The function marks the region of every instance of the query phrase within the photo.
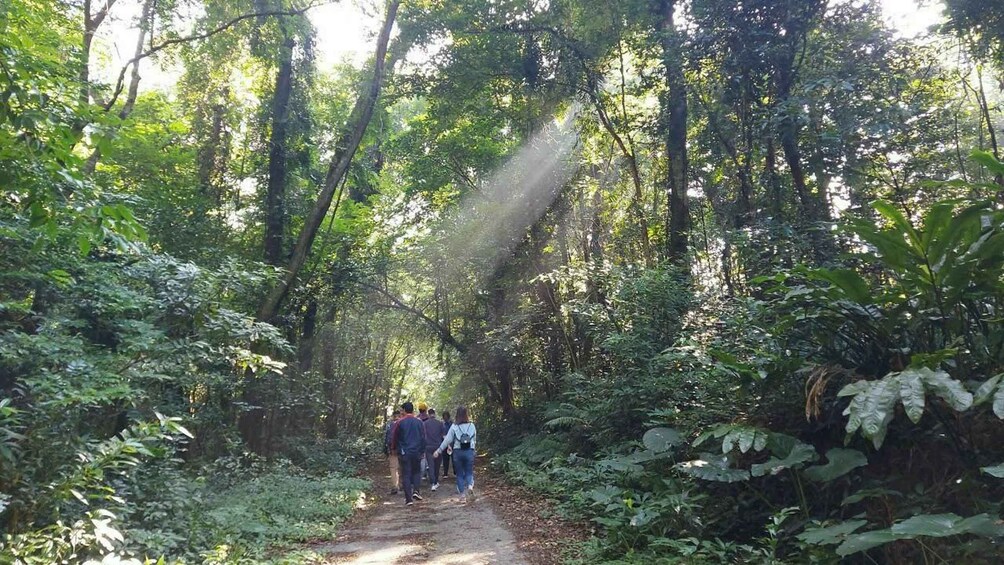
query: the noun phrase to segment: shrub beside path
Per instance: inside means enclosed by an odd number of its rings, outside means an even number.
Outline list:
[[[476,476],[477,501],[466,505],[457,503],[453,476],[442,482],[437,492],[431,492],[425,484],[421,492],[425,499],[410,507],[404,506],[403,495],[389,495],[390,483],[384,460],[380,459],[369,466],[368,476],[373,480],[374,491],[365,507],[333,541],[313,543],[309,549],[323,556],[323,563],[352,565],[377,564],[481,565],[496,564],[531,565],[560,563],[564,538],[583,539],[583,533],[553,519],[544,519],[534,510],[542,501],[532,499],[523,491],[512,489],[487,472],[481,461]]]

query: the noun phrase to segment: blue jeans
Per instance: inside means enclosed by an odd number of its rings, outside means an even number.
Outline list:
[[[452,456],[458,494],[464,494],[469,487],[473,484],[474,474],[473,476],[474,450],[471,448],[466,450],[455,448]]]

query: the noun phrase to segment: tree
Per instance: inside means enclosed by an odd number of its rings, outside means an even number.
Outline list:
[[[286,272],[279,284],[270,291],[258,311],[258,319],[269,320],[275,316],[280,303],[297,277],[306,260],[322,222],[327,214],[337,188],[345,177],[374,111],[384,78],[385,61],[391,32],[400,2],[394,0],[388,4],[384,24],[378,37],[372,78],[356,103],[347,126],[336,145],[337,151],[331,161],[319,195],[301,230],[286,268]]]

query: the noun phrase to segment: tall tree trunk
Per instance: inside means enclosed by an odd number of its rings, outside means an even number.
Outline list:
[[[667,230],[667,258],[671,261],[682,261],[687,254],[690,225],[690,216],[687,195],[688,162],[687,153],[687,103],[686,86],[682,64],[682,48],[679,32],[675,29],[674,16],[677,0],[659,0],[661,44],[667,91],[663,103],[663,115],[667,156],[668,189]]]
[[[265,205],[264,257],[267,264],[280,265],[283,260],[284,251],[283,240],[286,222],[285,201],[289,108],[292,91],[293,53],[295,43],[293,37],[287,37],[283,44],[280,64],[276,80],[272,111],[272,124],[269,141],[269,151],[268,172]]]
[[[388,6],[385,21],[378,37],[373,76],[368,89],[357,101],[348,121],[349,129],[343,133],[336,146],[337,150],[330,164],[323,187],[313,208],[307,217],[295,245],[284,276],[266,298],[258,311],[258,320],[270,321],[275,315],[281,302],[298,276],[305,262],[321,224],[330,206],[336,189],[346,174],[371,119],[382,85],[389,38],[401,0],[393,0]]]
[[[784,221],[783,198],[780,177],[777,170],[776,155],[776,146],[772,136],[768,136],[766,143],[765,169],[764,174],[767,184],[772,220],[773,224],[779,224]]]
[[[220,100],[212,104],[210,108],[208,139],[201,142],[197,154],[199,186],[203,195],[211,197],[217,207],[221,206],[223,196],[219,180],[222,167],[221,162],[225,163],[229,152],[224,143],[224,124],[227,108],[225,101],[229,93],[228,88],[224,88],[218,95]]]
[[[313,364],[313,359],[315,348],[318,305],[317,301],[313,299],[309,301],[303,314],[300,339],[299,344],[299,358],[300,370],[304,372],[312,370]]]
[[[139,21],[139,30],[136,43],[134,59],[126,98],[118,114],[119,121],[124,120],[131,114],[138,96],[138,90],[141,77],[139,70],[140,62],[139,58],[143,51],[143,46],[147,34],[153,27],[153,21],[155,16],[153,8],[154,0],[145,0],[142,9],[142,14]],[[84,168],[85,173],[90,174],[94,172],[101,156],[101,149],[96,147],[85,163]],[[112,2],[108,2],[103,12],[106,13]],[[95,31],[97,26],[93,25]],[[106,110],[110,110],[110,105]]]
[[[79,101],[81,109],[86,108],[90,102],[89,65],[92,42],[96,31],[93,22],[91,11],[91,0],[84,0],[83,9],[83,30],[82,45],[79,75],[80,86]]]
[[[84,0],[83,7],[83,27],[82,48],[80,56],[80,68],[78,77],[80,82],[79,100],[81,108],[85,108],[90,102],[90,81],[89,64],[93,40],[97,31],[109,13],[116,0],[104,0],[104,6],[96,13],[92,13],[93,0]]]
[[[645,215],[643,185],[633,142],[628,132],[623,136],[618,132],[603,102],[598,81],[591,70],[587,69],[586,74],[588,94],[595,108],[601,124],[610,135],[626,161],[631,175],[633,190],[630,207],[630,211],[635,220],[639,234],[644,262],[649,266],[653,259],[653,255],[648,230],[648,222]],[[624,120],[627,128],[627,116],[625,111]],[[622,88],[622,103],[625,96]]]
[[[709,126],[735,168],[739,181],[739,195],[738,209],[731,214],[733,220],[725,224],[740,229],[750,224],[754,216],[753,197],[753,184],[751,166],[751,143],[746,132],[752,128],[747,123],[748,109],[743,101],[738,112],[741,126],[743,130],[743,139],[745,143],[744,154],[740,156],[735,143],[730,135],[724,131],[719,122],[719,113],[699,95],[695,98],[702,106],[706,114]],[[708,196],[709,200],[715,200]]]
[[[991,152],[998,161],[1001,157],[999,150],[996,134],[993,122],[991,118],[989,105],[985,91],[982,70],[982,65],[978,64],[976,66],[978,86],[977,99],[981,114],[982,121],[985,121],[990,144]],[[1004,187],[1004,175],[998,172],[995,176],[995,181],[999,186]]]
[[[798,143],[799,126],[798,122],[799,108],[791,103],[790,99],[802,58],[799,54],[812,27],[814,19],[825,8],[825,1],[814,0],[792,6],[783,27],[786,45],[776,58],[775,75],[775,83],[777,98],[777,105],[781,107],[782,116],[777,126],[778,135],[785,161],[791,175],[793,187],[797,195],[804,215],[810,222],[817,222],[829,219],[829,212],[827,203],[809,189]]]

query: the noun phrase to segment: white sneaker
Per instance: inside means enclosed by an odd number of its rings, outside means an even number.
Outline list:
[[[432,491],[436,491],[438,489],[439,485],[438,483],[434,483],[433,485],[432,483],[431,489]]]
[[[466,497],[469,502],[474,502],[476,499],[476,495],[474,490],[472,486],[467,490],[466,495]]]

